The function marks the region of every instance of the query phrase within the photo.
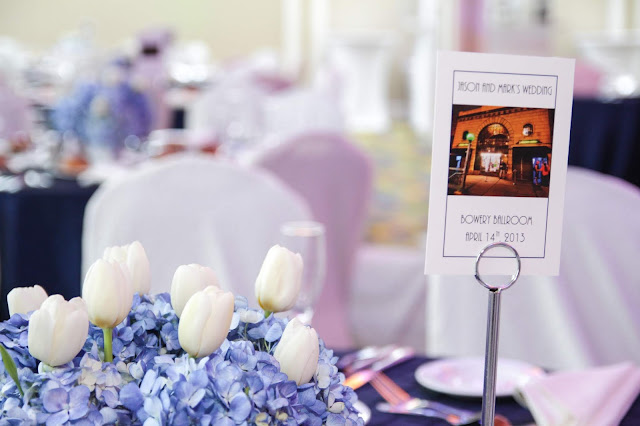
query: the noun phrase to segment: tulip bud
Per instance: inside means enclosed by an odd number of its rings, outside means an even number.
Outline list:
[[[218,279],[214,272],[211,268],[196,264],[180,265],[176,270],[173,277],[171,287],[171,304],[177,316],[180,317],[186,304],[193,294],[210,286],[214,286],[219,287]]]
[[[134,293],[145,294],[149,293],[151,281],[150,276],[150,265],[145,251],[142,245],[139,241],[135,241],[130,244],[121,246],[115,246],[106,248],[103,255],[103,260],[115,261],[126,267],[130,273],[131,284]]]
[[[219,348],[228,334],[234,310],[234,295],[230,292],[226,292],[214,286],[210,286],[197,292],[185,304],[179,323],[178,330],[179,342],[183,349],[191,355],[197,358],[210,355]]]
[[[99,259],[91,265],[85,277],[82,292],[82,298],[86,301],[89,319],[92,323],[101,328],[112,329],[124,320],[130,311],[133,300],[133,291],[127,277],[120,265],[117,263]]]
[[[52,295],[45,300],[39,309],[34,312],[29,319],[28,338],[28,350],[33,357],[51,366],[58,366],[73,360],[83,347],[87,339],[89,326],[87,310],[85,303],[81,298],[77,297],[67,302],[61,295]]]
[[[47,298],[48,296],[45,290],[39,285],[28,287],[16,287],[9,292],[7,296],[7,302],[10,316],[17,313],[24,314],[38,309]]]
[[[295,317],[288,323],[274,352],[274,357],[280,364],[281,371],[287,375],[289,379],[295,381],[299,385],[307,383],[310,381],[316,371],[319,357],[319,343],[317,333],[313,328],[306,326]]]
[[[255,284],[255,294],[259,304],[265,311],[278,312],[287,311],[293,307],[296,301],[301,285],[303,262],[300,254],[295,254],[287,249],[278,245],[276,245],[270,248],[265,258]]]

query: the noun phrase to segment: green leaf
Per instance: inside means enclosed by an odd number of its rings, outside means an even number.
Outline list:
[[[16,384],[21,396],[24,396],[24,393],[22,389],[18,378],[18,374],[16,365],[14,361],[9,354],[4,346],[5,345],[0,344],[0,354],[2,358],[3,363],[6,370],[9,374]]]

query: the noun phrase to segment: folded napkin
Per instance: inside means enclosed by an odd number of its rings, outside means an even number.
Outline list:
[[[627,362],[609,366],[593,368],[587,370],[559,372],[532,380],[516,389],[515,396],[519,402],[529,408],[538,426],[547,426],[592,425],[596,426],[618,425],[640,392],[640,368]]]

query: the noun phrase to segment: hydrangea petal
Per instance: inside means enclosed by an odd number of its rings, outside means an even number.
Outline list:
[[[69,420],[75,420],[79,419],[83,417],[88,413],[89,409],[88,402],[89,404],[90,390],[85,386],[76,386],[71,389],[69,393]]]
[[[240,422],[247,419],[251,411],[251,404],[247,396],[243,393],[237,393],[232,399],[230,403],[230,415],[236,422]]]
[[[343,417],[337,414],[333,413],[329,414],[326,420],[326,425],[329,426],[344,426],[346,423],[346,419]]]
[[[47,418],[46,422],[46,426],[59,426],[64,424],[69,420],[69,416],[67,412],[65,411],[60,411],[54,414],[53,414]]]
[[[202,400],[205,396],[206,394],[206,390],[204,389],[198,389],[197,391],[193,393],[193,394],[189,400],[189,405],[191,408],[195,408]]]
[[[56,388],[48,391],[44,394],[43,401],[43,406],[47,412],[52,413],[56,413],[63,409],[67,405],[68,401],[68,394],[66,390],[61,388]]]
[[[135,383],[131,382],[124,386],[120,391],[120,400],[123,406],[132,411],[136,411],[141,408],[144,402],[144,398],[142,393],[140,389]]]
[[[283,330],[282,326],[278,323],[275,323],[269,328],[264,337],[265,341],[272,343],[279,339],[282,336]]]

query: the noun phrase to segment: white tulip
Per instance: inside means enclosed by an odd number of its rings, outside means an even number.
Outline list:
[[[45,290],[39,285],[27,287],[17,287],[12,289],[7,296],[7,302],[10,316],[17,313],[24,314],[38,309],[47,298],[48,296]]]
[[[293,307],[296,301],[301,285],[303,263],[302,256],[278,245],[276,245],[270,248],[265,258],[255,284],[255,294],[259,304],[265,311],[278,312],[287,311]]]
[[[219,282],[217,277],[211,268],[195,264],[182,265],[177,268],[173,276],[170,293],[172,306],[177,316],[180,317],[186,304],[193,294],[210,286],[214,286],[219,287]]]
[[[295,381],[299,385],[307,383],[310,381],[316,371],[319,357],[319,343],[317,334],[314,329],[303,324],[296,317],[288,323],[274,352],[274,356],[280,364],[281,371],[288,375],[289,379]]]
[[[135,241],[127,245],[109,247],[105,249],[103,256],[103,260],[116,261],[128,269],[134,293],[145,294],[149,293],[151,284],[150,269],[150,264],[144,248],[139,241]]]
[[[230,292],[226,292],[214,286],[210,286],[194,294],[188,301],[183,309],[178,328],[178,336],[181,347],[191,355],[197,358],[210,355],[221,346],[228,334],[234,310],[234,295]]]
[[[28,350],[33,357],[51,366],[58,366],[73,360],[85,344],[88,334],[89,324],[87,310],[85,303],[81,298],[77,297],[67,302],[62,296],[57,294],[49,297],[42,303],[41,307],[32,314],[29,320],[28,337]]]
[[[85,277],[82,290],[82,297],[86,302],[90,322],[103,329],[112,329],[123,321],[131,310],[133,299],[133,290],[120,264],[100,259],[91,265]]]

